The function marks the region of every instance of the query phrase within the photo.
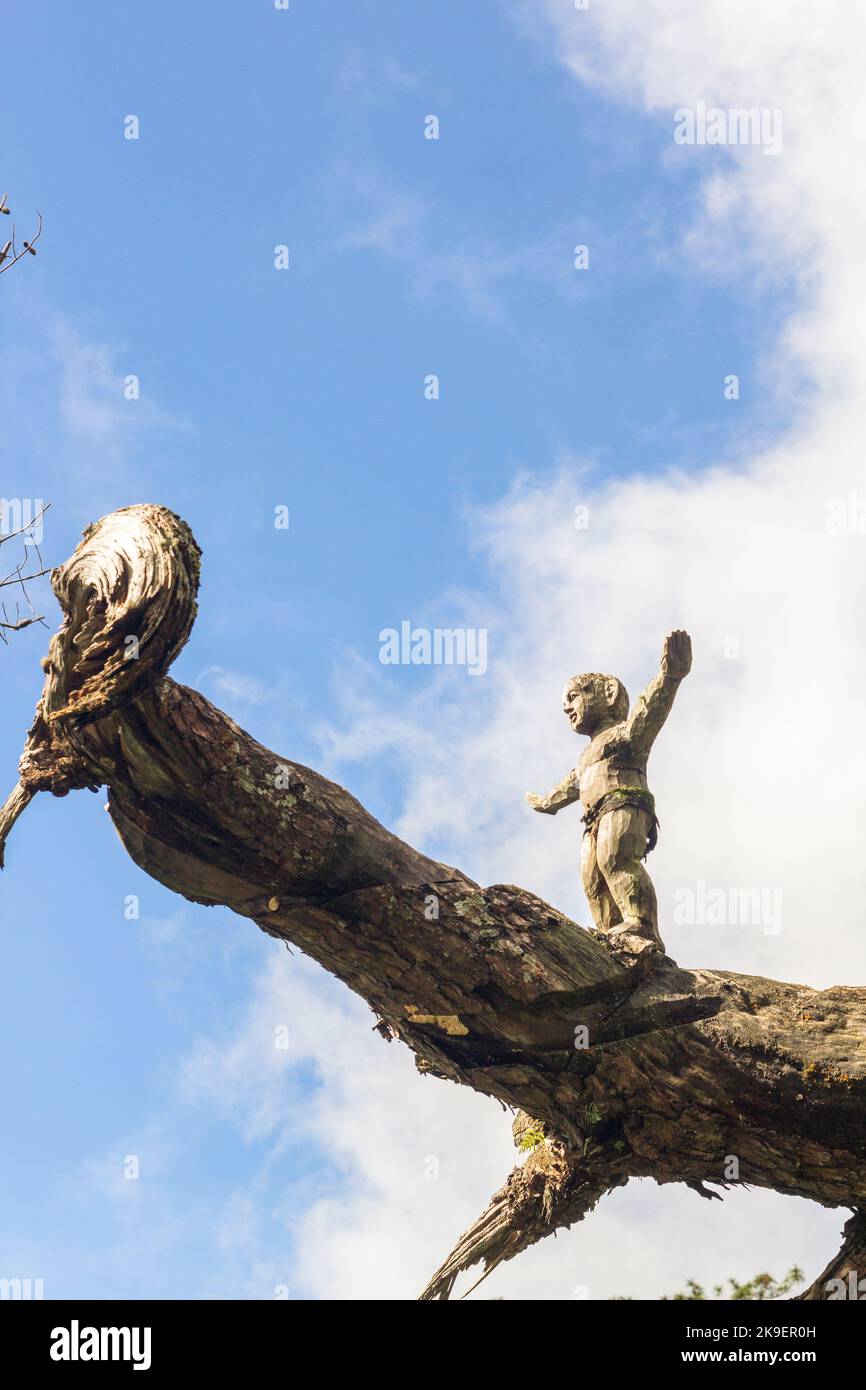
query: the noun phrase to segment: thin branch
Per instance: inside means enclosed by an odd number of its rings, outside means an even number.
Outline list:
[[[22,584],[44,576],[51,573],[51,567],[44,568],[26,575],[21,574],[24,567],[24,561],[12,570],[8,576],[0,580],[0,588],[7,587],[14,584]]]
[[[0,630],[18,631],[37,622],[44,623],[44,616],[34,614],[33,616],[20,619],[14,622],[0,621]]]
[[[44,623],[44,617],[37,613],[27,588],[29,583],[50,573],[51,569],[44,565],[39,544],[33,533],[34,527],[40,523],[51,503],[41,505],[36,516],[27,524],[7,534],[0,535],[0,547],[7,542],[21,536],[29,536],[31,544],[24,543],[24,557],[0,580],[0,590],[14,586],[19,588],[29,610],[29,615],[21,617],[20,605],[16,602],[14,619],[7,612],[5,604],[0,605],[2,616],[0,620],[0,641],[8,643],[7,632],[20,630],[35,623]],[[31,548],[35,551],[40,568],[29,569]]]
[[[20,250],[16,247],[15,230],[13,225],[12,236],[0,249],[0,275],[8,270],[27,254],[36,256],[35,244],[40,238],[43,228],[43,219],[37,209],[37,230],[29,241],[24,241]],[[0,207],[0,211],[8,213],[9,209],[6,205],[6,196],[4,193]]]
[[[41,522],[51,503],[42,504],[37,514],[26,524],[13,531],[0,535],[0,546],[20,535],[27,535],[31,538],[32,542],[38,553],[38,544],[32,534],[34,527]]]

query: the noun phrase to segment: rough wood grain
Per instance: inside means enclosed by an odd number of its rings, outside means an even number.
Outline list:
[[[65,620],[50,646],[44,689],[20,764],[20,781],[0,816],[0,845],[32,794],[108,785],[110,815],[132,859],[156,879],[194,902],[225,904],[272,936],[294,943],[370,1003],[384,1032],[411,1047],[421,1071],[466,1085],[526,1114],[539,1141],[433,1278],[423,1297],[447,1298],[460,1271],[480,1262],[489,1269],[552,1231],[583,1219],[605,1192],[635,1177],[686,1183],[700,1193],[737,1182],[808,1198],[829,1207],[866,1209],[866,989],[839,986],[825,991],[722,971],[688,970],[656,952],[635,956],[602,934],[582,928],[532,894],[512,885],[479,886],[458,870],[427,858],[391,834],[343,788],[263,747],[199,694],[164,674],[189,635],[194,617],[200,553],[187,526],[165,508],[139,506],[123,509],[90,528],[72,558],[52,576]]]

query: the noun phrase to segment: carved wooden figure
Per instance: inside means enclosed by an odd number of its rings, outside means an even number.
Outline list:
[[[576,767],[546,798],[527,792],[526,800],[537,811],[551,815],[580,799],[584,807],[584,830],[580,858],[581,879],[594,922],[598,930],[623,939],[623,945],[638,952],[650,945],[664,950],[658,929],[657,901],[653,884],[642,862],[655,846],[658,826],[654,800],[647,783],[647,761],[653,744],[670,711],[677,689],[691,666],[691,642],[688,633],[677,629],[665,638],[660,671],[643,692],[630,713],[626,689],[617,677],[590,672],[573,677],[564,688],[563,708],[574,731],[591,738]]]

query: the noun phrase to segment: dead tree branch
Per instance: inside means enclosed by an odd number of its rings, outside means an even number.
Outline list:
[[[72,557],[52,575],[65,617],[50,645],[43,691],[20,765],[20,781],[0,816],[0,845],[33,794],[108,786],[111,819],[135,863],[192,902],[227,905],[273,937],[295,944],[369,1002],[384,1031],[410,1047],[422,1072],[476,1089],[529,1116],[532,1151],[444,1263],[422,1296],[448,1298],[458,1273],[478,1262],[489,1270],[547,1234],[584,1218],[606,1192],[636,1177],[721,1189],[734,1181],[844,1209],[866,1209],[866,989],[840,985],[823,991],[719,970],[683,969],[667,956],[632,957],[512,884],[482,888],[457,869],[433,861],[389,833],[344,789],[264,748],[197,692],[177,684],[165,674],[193,627],[199,550],[186,524],[164,508],[136,505],[90,526]]]
[[[0,548],[19,537],[27,537],[23,547],[23,557],[0,581],[0,590],[13,587],[19,590],[28,612],[22,617],[20,600],[16,601],[13,614],[8,611],[5,602],[0,602],[0,641],[8,642],[7,633],[18,631],[35,623],[44,623],[43,615],[37,613],[30,598],[27,585],[51,571],[44,565],[39,544],[35,537],[36,530],[40,527],[50,504],[42,504],[31,521],[10,531],[6,531],[7,517],[7,504],[4,499],[0,504]],[[35,553],[36,562],[41,568],[34,568],[31,551]]]
[[[13,223],[11,237],[4,243],[0,244],[0,275],[8,270],[26,255],[36,256],[35,245],[42,235],[43,221],[41,214],[37,211],[37,228],[29,240],[22,241],[20,249],[17,245],[15,227]],[[0,198],[0,214],[10,215],[10,209],[8,205],[7,196],[5,192]]]

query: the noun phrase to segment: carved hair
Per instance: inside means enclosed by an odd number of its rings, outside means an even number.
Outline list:
[[[566,703],[571,694],[578,689],[594,696],[610,708],[611,712],[618,721],[626,719],[629,709],[629,698],[625,687],[618,678],[600,673],[578,674],[569,680],[565,688],[563,699]],[[610,703],[605,687],[607,682],[613,682],[616,688],[615,699]]]

